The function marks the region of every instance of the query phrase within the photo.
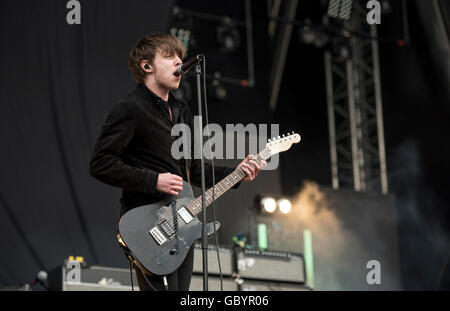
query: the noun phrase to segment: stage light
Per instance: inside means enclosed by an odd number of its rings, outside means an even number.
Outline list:
[[[339,59],[343,60],[347,60],[350,56],[350,52],[348,47],[344,45],[339,45],[337,55]]]
[[[258,248],[261,250],[266,250],[268,247],[267,228],[267,225],[263,223],[259,223],[257,229],[258,227]]]
[[[214,100],[219,101],[223,101],[227,99],[227,94],[228,96],[227,90],[223,85],[220,80],[221,76],[220,72],[216,72],[215,71],[213,80],[208,84],[207,89],[208,93],[208,97]]]
[[[227,91],[222,85],[219,80],[214,80],[212,83],[214,91],[214,97],[219,100],[225,100],[227,97]]]
[[[346,21],[350,19],[351,13],[352,12],[353,0],[342,0],[340,11],[339,18]]]
[[[276,209],[277,205],[277,204],[274,198],[270,197],[264,197],[261,201],[261,205],[264,211],[268,213],[274,213]]]
[[[327,34],[316,25],[312,25],[310,20],[306,19],[304,22],[305,25],[299,28],[298,33],[299,38],[300,42],[304,43],[305,44],[310,44],[316,46],[317,48],[321,48],[325,46],[329,41],[329,38]]]
[[[292,209],[292,205],[290,201],[288,199],[282,198],[283,199],[279,199],[277,203],[279,208],[281,212],[281,213],[286,214],[290,213],[290,212]]]
[[[299,37],[300,41],[306,44],[313,44],[313,43],[315,39],[315,35],[310,26],[309,25],[305,25],[299,29]]]
[[[392,13],[393,10],[391,2],[389,0],[385,0],[381,2],[381,13],[382,15],[386,15]]]
[[[352,11],[353,4],[353,0],[330,0],[328,6],[328,10],[327,12],[328,16],[346,21],[350,19]]]
[[[181,8],[174,6],[172,10],[172,15],[169,22],[169,33],[179,39],[184,47],[186,53],[189,53],[191,49],[194,50],[198,47],[196,47],[195,37],[193,29],[193,20],[191,16],[185,14]]]
[[[339,0],[330,0],[328,6],[328,16],[336,18],[339,16],[340,4],[341,1]]]
[[[239,31],[235,27],[231,19],[225,19],[221,25],[217,29],[217,41],[219,48],[222,52],[231,52],[237,50],[241,44],[240,35]]]
[[[186,54],[189,51],[191,39],[191,31],[188,29],[187,29],[172,27],[170,30],[170,34],[178,38],[182,44],[185,49]]]

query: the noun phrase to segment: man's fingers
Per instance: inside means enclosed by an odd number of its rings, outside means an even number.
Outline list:
[[[176,185],[170,187],[172,188],[169,189],[177,191],[182,191],[183,190],[182,186],[174,186]]]
[[[181,181],[176,180],[172,180],[169,184],[172,186],[183,186],[183,182]]]
[[[249,162],[253,165],[254,165],[255,168],[259,170],[261,169],[260,163],[259,165],[255,160],[250,160]]]
[[[251,169],[248,164],[244,163],[243,164],[242,168],[243,168],[247,175],[251,180],[254,179],[254,173]]]
[[[253,165],[255,164],[249,163],[244,163],[244,164],[252,173],[253,174],[254,174],[256,170],[256,166]]]
[[[244,181],[251,180],[255,179],[259,171],[263,168],[267,166],[267,162],[261,159],[260,162],[257,161],[255,156],[250,154],[245,159],[240,165],[241,169],[245,172],[247,176],[244,180]]]
[[[173,175],[175,178],[176,179],[182,182],[183,182],[183,178],[177,175]]]
[[[265,160],[261,160],[261,168],[263,168],[267,167],[267,162]]]
[[[171,177],[170,180],[170,184],[173,185],[182,185],[183,183],[183,181],[182,177],[179,176],[174,174],[171,174],[170,177]]]
[[[158,175],[157,188],[157,190],[164,193],[176,196],[178,195],[178,191],[182,191],[183,189],[183,178],[175,174],[167,173],[162,173]]]
[[[246,162],[250,163],[259,169],[261,168],[261,164],[259,163],[258,163],[257,159],[258,158],[253,155],[248,155],[246,159]],[[263,160],[261,160],[261,162],[266,162]]]
[[[242,165],[241,168],[246,174],[248,176],[250,176],[250,172],[249,171],[245,166],[246,165]]]

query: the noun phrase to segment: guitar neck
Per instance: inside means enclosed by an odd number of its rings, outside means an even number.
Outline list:
[[[205,207],[209,206],[213,201],[221,196],[244,178],[245,178],[246,174],[241,168],[238,168],[230,174],[214,186],[216,187],[211,187],[205,194]],[[202,209],[202,196],[200,196],[194,200],[186,206],[191,213],[194,216],[200,213]],[[256,160],[259,164],[261,160],[267,160],[271,155],[270,151],[266,148],[256,156]]]

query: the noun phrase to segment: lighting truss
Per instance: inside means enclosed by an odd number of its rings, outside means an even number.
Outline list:
[[[342,46],[350,51],[346,57],[336,51],[328,50],[324,53],[326,81],[332,179],[333,188],[350,187],[357,191],[377,191],[387,194],[388,190],[385,151],[380,78],[377,34],[376,25],[368,25],[365,18],[366,12],[364,8],[355,4],[354,11],[351,19],[344,24],[347,29],[357,29],[359,34],[341,38]],[[328,19],[324,18],[324,23],[328,25]]]

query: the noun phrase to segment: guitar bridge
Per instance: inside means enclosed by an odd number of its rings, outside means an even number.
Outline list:
[[[149,232],[159,245],[161,245],[169,239],[170,239],[174,236],[176,232],[174,228],[172,226],[165,218],[159,220],[156,226],[149,230]]]
[[[161,219],[157,224],[157,227],[164,233],[166,237],[170,239],[175,233],[175,231],[174,229],[169,222],[165,219]]]

